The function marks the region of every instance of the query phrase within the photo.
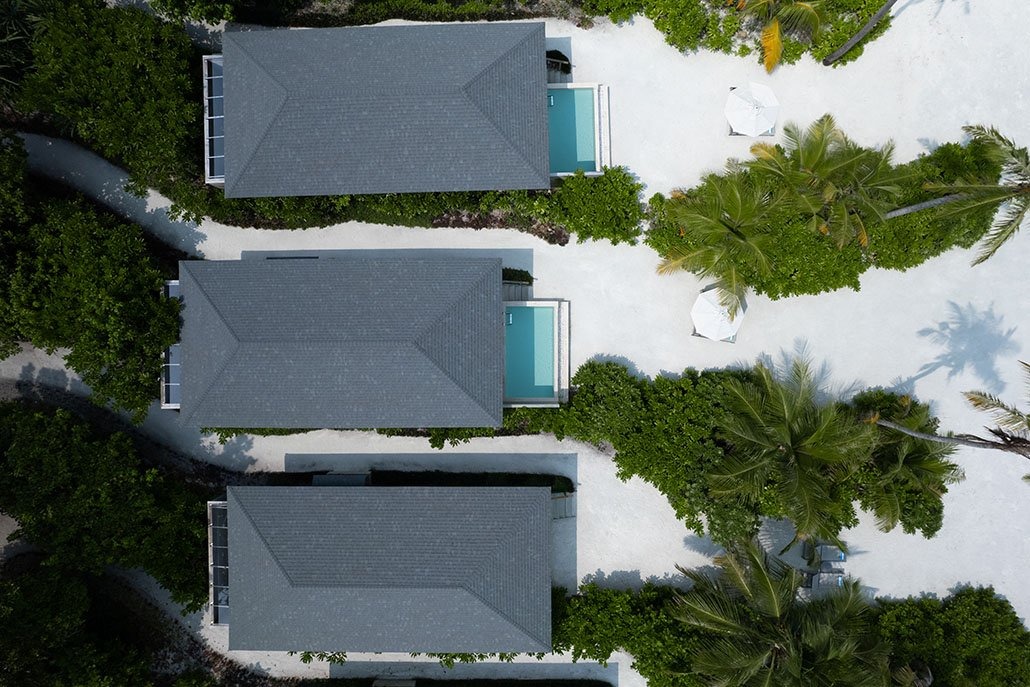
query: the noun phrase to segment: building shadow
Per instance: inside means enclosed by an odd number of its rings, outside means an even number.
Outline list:
[[[402,680],[445,680],[448,684],[460,687],[463,680],[474,680],[482,687],[484,680],[522,681],[527,680],[562,684],[569,687],[566,681],[579,680],[602,681],[613,686],[618,685],[618,663],[614,661],[602,664],[589,661],[567,662],[501,662],[491,660],[468,664],[457,664],[451,668],[446,668],[436,661],[388,660],[364,661],[348,655],[348,660],[341,664],[329,664],[329,678],[376,678]]]

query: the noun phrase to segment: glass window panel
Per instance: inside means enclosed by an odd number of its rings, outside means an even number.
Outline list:
[[[223,95],[222,87],[223,85],[223,79],[220,77],[216,77],[207,79],[208,96],[219,96]]]
[[[213,506],[211,510],[211,521],[213,526],[223,528],[227,526],[227,508],[224,506]]]
[[[222,76],[223,72],[223,68],[221,60],[216,60],[212,59],[207,61],[208,69],[208,75],[214,77],[218,77]]]
[[[214,117],[208,119],[208,136],[224,136],[224,117]]]
[[[166,364],[177,365],[181,363],[181,344],[174,344],[167,349]]]
[[[166,283],[165,292],[168,297],[179,297],[180,293],[180,285],[176,282],[171,283]]]
[[[180,391],[181,387],[177,384],[166,384],[164,388],[165,392],[164,397],[164,404],[181,404],[181,395]]]
[[[225,567],[212,567],[212,578],[214,586],[219,587],[219,586],[224,587],[228,585],[228,569]]]
[[[215,178],[224,178],[224,158],[218,157],[210,160],[209,169],[210,171],[209,176]]]
[[[226,548],[218,547],[212,548],[212,560],[214,565],[219,566],[228,566],[228,553]]]
[[[212,158],[224,156],[224,138],[218,137],[209,139],[208,146],[208,153]]]
[[[218,624],[230,624],[230,612],[228,607],[224,607],[222,608],[216,608],[214,616],[214,622]]]
[[[208,97],[208,116],[221,116],[224,114],[223,107],[223,99],[220,97]]]

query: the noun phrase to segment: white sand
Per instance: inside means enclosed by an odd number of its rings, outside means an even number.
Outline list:
[[[876,384],[902,388],[932,402],[945,430],[974,432],[988,420],[967,407],[959,392],[980,387],[1019,402],[1024,389],[1017,360],[1029,358],[1030,330],[1021,320],[1030,310],[1030,282],[1024,260],[1030,236],[1019,235],[985,266],[969,268],[970,252],[953,251],[906,273],[875,271],[864,276],[861,290],[776,301],[755,297],[735,346],[692,338],[688,312],[701,284],[690,274],[659,278],[653,271],[658,259],[651,249],[594,243],[556,247],[513,231],[387,228],[353,223],[325,229],[285,232],[238,229],[207,222],[197,226],[167,222],[167,201],[154,193],[145,202],[123,194],[124,173],[69,144],[28,136],[32,165],[110,204],[175,245],[210,259],[237,259],[243,251],[387,248],[475,249],[503,256],[509,265],[532,269],[537,297],[565,297],[572,302],[572,365],[600,356],[618,356],[645,374],[748,363],[763,355],[778,360],[803,348],[817,365],[825,364],[827,383],[842,391]],[[718,54],[680,55],[643,19],[621,28],[604,24],[585,32],[558,21],[548,21],[548,35],[572,35],[576,81],[603,81],[611,86],[613,160],[637,173],[652,192],[690,185],[733,155],[746,156],[749,139],[728,137],[721,112],[728,87],[751,79],[772,85],[781,101],[784,118],[806,122],[831,111],[849,134],[866,145],[895,139],[899,160],[909,159],[936,143],[959,139],[963,123],[992,123],[1021,144],[1030,144],[1030,121],[1025,117],[1030,45],[1024,39],[1030,8],[1012,3],[953,0],[910,0],[897,6],[895,26],[855,64],[829,71],[807,60],[767,77],[757,63]],[[945,497],[946,523],[936,538],[878,533],[868,519],[844,536],[851,550],[847,568],[879,595],[944,594],[959,584],[993,584],[1025,620],[1030,614],[1030,589],[1023,583],[1030,558],[1030,488],[1019,480],[1030,463],[1015,456],[967,449],[956,454],[968,477]],[[713,550],[676,522],[663,496],[637,480],[618,483],[610,460],[590,447],[545,436],[477,441],[430,457],[432,467],[480,467],[455,453],[577,453],[530,466],[517,459],[490,460],[484,469],[555,470],[578,480],[578,518],[556,532],[556,581],[565,584],[602,573],[613,586],[674,575],[673,564],[703,565]],[[252,469],[282,469],[291,455],[425,451],[425,442],[360,433],[319,432],[288,438],[243,437],[224,446],[178,429],[169,414],[154,412],[147,426],[173,444],[214,462]],[[60,359],[31,350],[0,364],[0,375],[20,377],[27,363],[39,374],[61,375]],[[237,657],[280,675],[313,673],[284,654],[242,654]],[[522,666],[472,667],[468,675],[532,676],[545,669],[535,662]],[[621,685],[643,684],[624,656],[614,658]],[[364,466],[362,460],[324,457],[310,460],[338,468]],[[381,662],[390,656],[355,656],[341,674],[358,674],[357,661]],[[225,647],[221,630],[197,626],[217,646]],[[368,675],[388,670],[369,665]],[[574,535],[575,564],[568,553]]]

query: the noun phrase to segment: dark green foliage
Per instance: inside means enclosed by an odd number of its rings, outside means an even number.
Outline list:
[[[21,106],[27,110],[51,114],[99,153],[126,166],[138,188],[164,186],[183,178],[185,160],[199,165],[200,147],[197,143],[201,113],[199,67],[190,39],[180,27],[160,21],[139,8],[108,9],[98,0],[69,0],[44,17],[32,43],[34,69],[24,80]]]
[[[987,207],[959,215],[949,214],[946,206],[909,214],[879,222],[873,212],[862,215],[868,239],[867,249],[852,241],[840,247],[811,227],[811,218],[798,210],[789,193],[782,197],[770,196],[775,205],[761,225],[761,251],[769,270],[755,269],[755,261],[734,260],[734,275],[746,286],[773,298],[819,293],[844,288],[859,289],[861,273],[870,268],[909,269],[955,246],[970,247],[989,230],[995,207]],[[894,168],[888,176],[899,192],[890,202],[891,207],[902,207],[940,196],[942,192],[925,189],[925,184],[946,184],[961,179],[994,183],[1001,170],[982,144],[972,143],[968,145],[943,144],[929,154]],[[649,226],[645,241],[668,261],[697,249],[699,244],[676,218],[677,206],[712,193],[717,182],[725,183],[735,177],[755,183],[748,172],[742,175],[735,164],[725,174],[707,177],[700,185],[667,198],[659,194],[651,198],[648,209]],[[789,190],[778,182],[765,178],[770,194]],[[882,205],[887,197],[875,197],[875,202]]]
[[[890,530],[900,523],[905,532],[910,534],[918,531],[928,538],[938,533],[943,521],[942,497],[947,491],[947,486],[961,478],[961,470],[947,459],[955,450],[954,446],[911,437],[887,428],[879,427],[871,461],[855,474],[858,499],[863,508],[876,514],[880,529]],[[931,414],[928,404],[881,389],[871,389],[855,396],[850,403],[859,418],[881,417],[926,434],[935,434],[940,421]]]
[[[0,509],[18,519],[21,536],[49,553],[48,566],[97,574],[106,566],[142,567],[171,592],[173,599],[192,610],[200,608],[207,596],[205,565],[206,520],[205,499],[178,482],[142,468],[129,439],[121,433],[98,437],[90,426],[62,410],[53,413],[37,411],[15,402],[0,406],[0,471],[6,476],[0,483]]]
[[[586,239],[606,239],[615,245],[621,242],[634,243],[640,232],[640,225],[645,216],[639,199],[643,186],[624,167],[605,168],[602,176],[589,177],[580,172],[564,179],[559,187],[551,196],[551,211],[554,221],[576,235],[581,243]]]
[[[185,18],[212,23],[234,19],[234,2],[228,0],[224,1],[214,0],[150,0],[149,4],[151,8],[172,20],[180,20]]]
[[[857,245],[851,244],[839,249],[827,238],[811,231],[805,219],[793,218],[770,224],[768,230],[771,237],[766,255],[771,269],[767,275],[756,274],[746,277],[747,282],[758,292],[776,299],[795,295],[816,294],[843,288],[859,290],[860,285],[859,276],[870,266],[869,261]]]
[[[955,246],[970,248],[990,229],[996,208],[988,206],[972,212],[955,215],[948,215],[946,206],[896,217],[870,229],[871,258],[875,265],[886,268],[904,270],[915,266]],[[991,158],[985,146],[974,141],[966,145],[944,143],[931,152],[899,167],[898,171],[906,177],[902,195],[896,203],[899,208],[939,197],[942,193],[924,189],[925,184],[949,184],[962,180],[974,183],[994,184],[1001,172],[1000,165]]]
[[[53,200],[41,208],[42,219],[28,229],[29,245],[18,256],[16,268],[7,285],[11,318],[21,336],[43,349],[71,348],[65,359],[92,389],[96,399],[131,411],[140,421],[157,395],[162,351],[178,339],[178,301],[163,298],[161,274],[150,261],[141,230],[137,225],[117,224],[82,201]]]
[[[932,671],[934,687],[1005,687],[1030,684],[1030,635],[1008,601],[996,595],[991,587],[983,588],[967,587],[942,600],[932,597],[910,598],[899,601],[882,599],[878,621],[881,638],[893,648],[892,666],[899,668],[908,665],[918,672],[926,666]]]
[[[690,657],[699,642],[699,633],[678,622],[669,611],[674,592],[673,588],[646,583],[639,591],[605,589],[592,583],[581,586],[578,594],[570,598],[562,606],[552,605],[556,615],[552,643],[555,651],[570,651],[575,660],[591,660],[605,663],[615,651],[624,650],[634,657],[632,667],[644,676],[650,687],[695,687],[703,684],[689,673]]]
[[[24,243],[24,225],[28,220],[26,197],[26,155],[20,138],[9,131],[0,131],[0,358],[5,358],[17,352],[19,335],[15,317],[10,306],[9,282],[17,264],[17,256]]]
[[[532,276],[527,270],[506,267],[502,267],[502,280],[506,282],[511,282],[525,284],[532,284],[534,280]]]
[[[607,15],[613,22],[626,22],[635,14],[646,15],[665,36],[668,43],[680,50],[706,49],[721,52],[745,55],[754,52],[761,55],[760,38],[762,23],[745,19],[744,13],[732,6],[737,3],[723,0],[583,0],[583,11],[592,16]],[[810,44],[785,35],[781,62],[795,63],[805,51],[820,60],[842,44],[873,15],[881,4],[881,0],[826,0],[823,6],[826,16],[820,32]],[[889,26],[889,20],[884,20],[865,41],[870,41],[883,34]],[[840,63],[856,59],[862,52],[861,44],[846,55]],[[735,36],[742,29],[747,37],[742,41]]]

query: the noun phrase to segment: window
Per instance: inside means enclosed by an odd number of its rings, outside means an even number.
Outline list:
[[[181,402],[181,353],[180,344],[176,343],[166,349],[162,357],[161,396],[161,409],[179,409]],[[165,287],[165,296],[169,298],[180,298],[178,280],[167,281]]]
[[[224,126],[223,67],[221,55],[208,55],[203,58],[204,77],[205,153],[205,182],[213,184],[224,184]]]
[[[209,601],[212,608],[212,624],[223,625],[229,624],[229,606],[228,548],[227,529],[227,501],[212,501],[208,503],[209,561]]]

